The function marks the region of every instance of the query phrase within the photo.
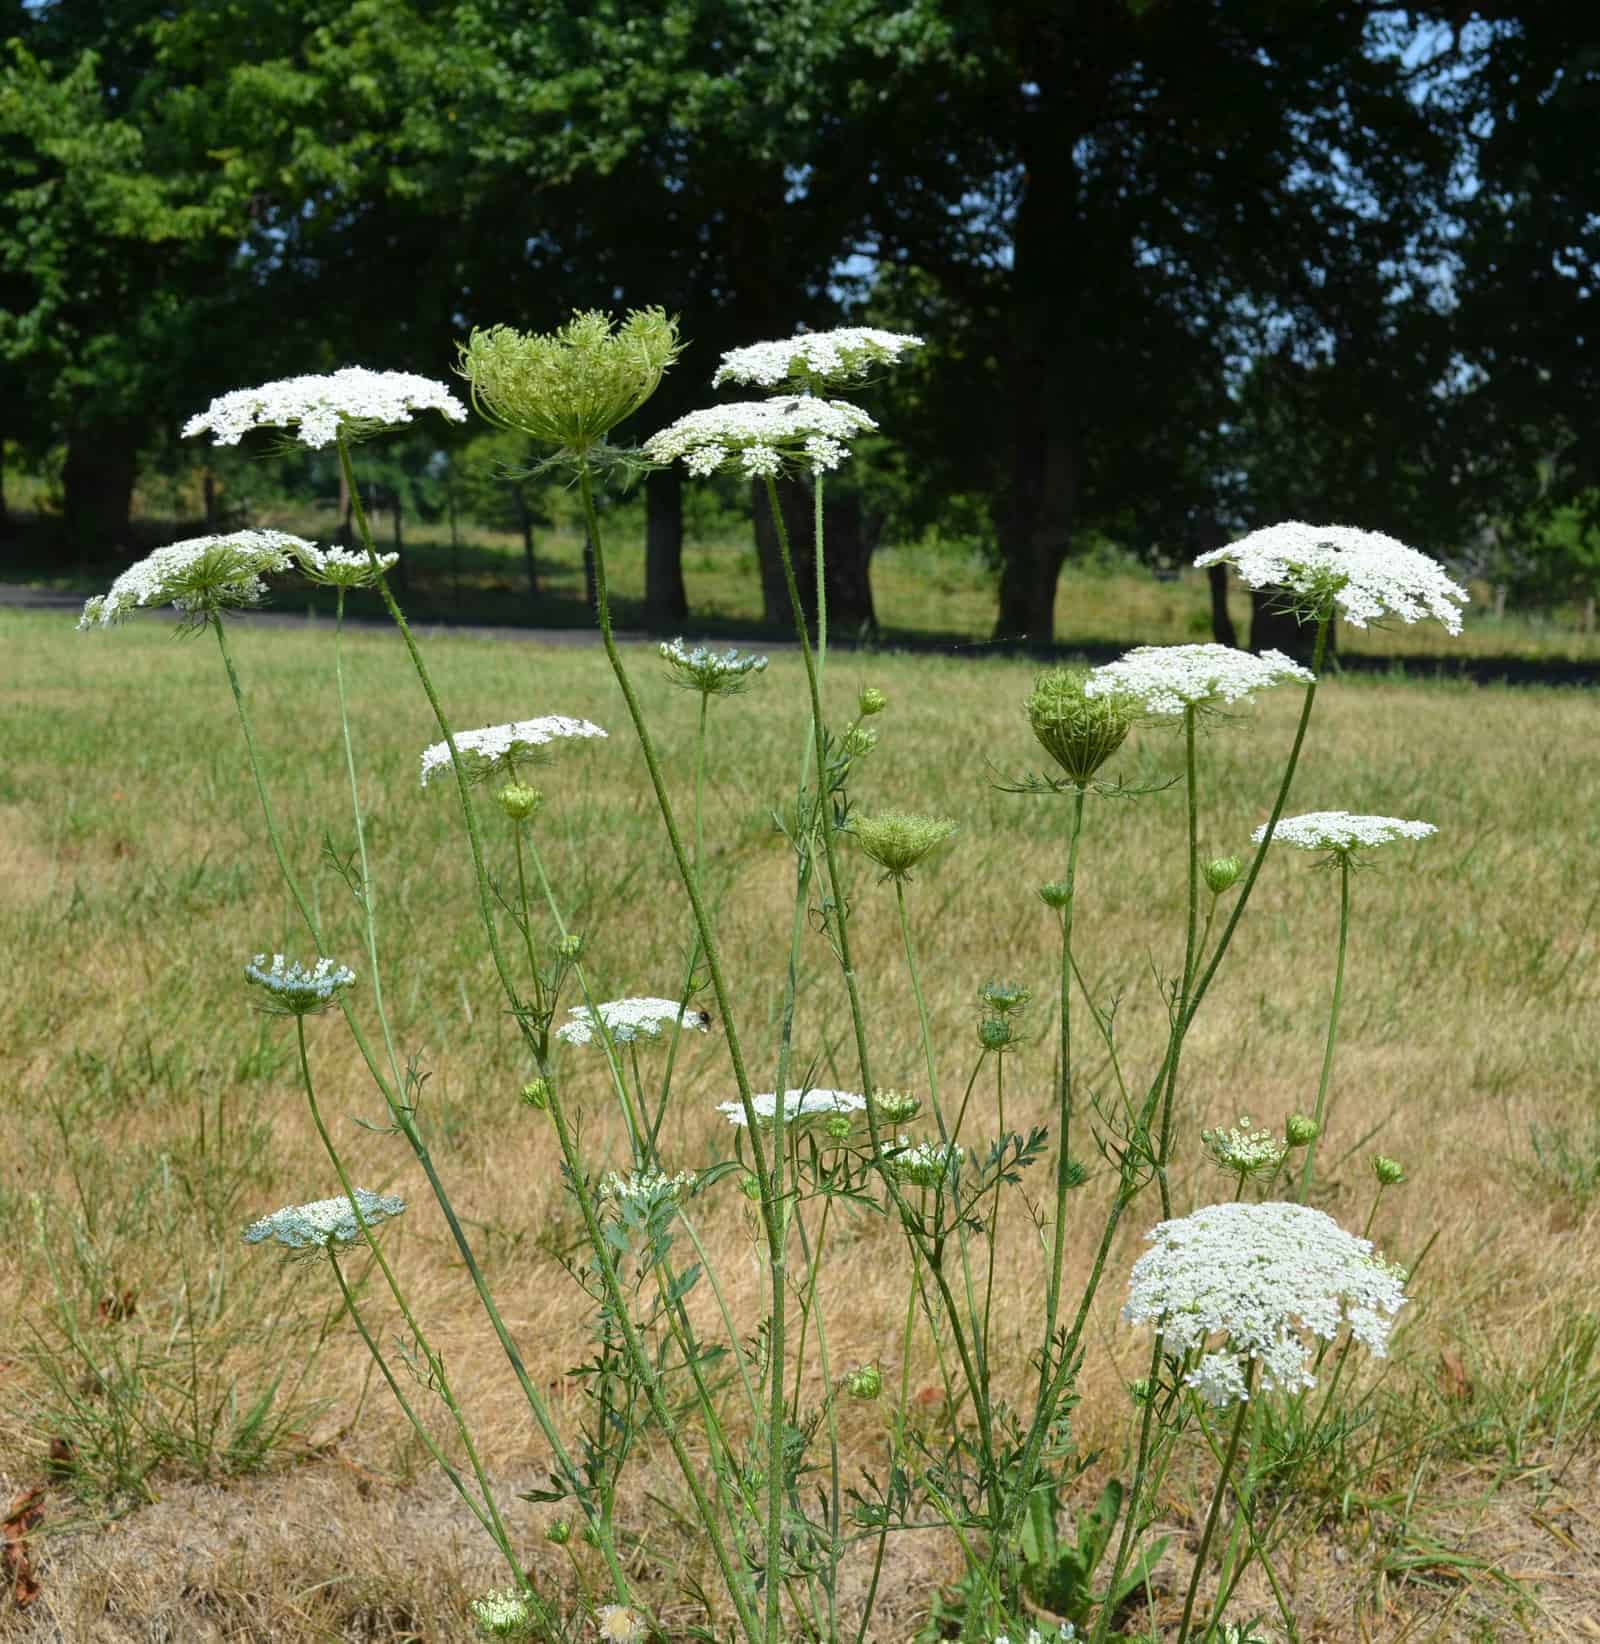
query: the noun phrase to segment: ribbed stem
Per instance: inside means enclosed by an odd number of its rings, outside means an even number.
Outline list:
[[[1305,1152],[1296,1201],[1305,1204],[1311,1188],[1315,1155],[1325,1120],[1326,1105],[1334,1062],[1344,983],[1348,940],[1350,901],[1350,856],[1348,851],[1339,851],[1340,906],[1336,966],[1328,1029],[1314,1111],[1312,1117],[1318,1128]]]

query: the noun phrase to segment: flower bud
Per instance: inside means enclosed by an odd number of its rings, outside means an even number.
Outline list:
[[[1139,1377],[1129,1383],[1127,1389],[1132,1403],[1137,1407],[1142,1407],[1150,1402],[1154,1389],[1152,1381],[1147,1377]]]
[[[541,1076],[525,1084],[520,1091],[521,1100],[527,1105],[536,1110],[542,1111],[548,1108],[551,1092],[549,1082]]]
[[[1064,882],[1052,881],[1039,887],[1038,894],[1047,907],[1055,911],[1062,911],[1071,900],[1072,891]]]
[[[746,1173],[740,1180],[740,1191],[747,1200],[758,1202],[761,1197],[761,1185],[758,1177],[753,1173]]]
[[[849,758],[858,758],[866,756],[876,747],[878,740],[877,732],[858,725],[848,728],[842,740],[843,751]]]
[[[579,934],[570,932],[560,938],[556,946],[556,950],[560,958],[569,962],[578,959],[583,947],[583,937]]]
[[[871,1094],[870,1104],[875,1113],[882,1121],[894,1125],[906,1124],[920,1111],[921,1099],[911,1093],[887,1089],[879,1089]]]
[[[1208,888],[1215,897],[1234,887],[1243,872],[1243,863],[1237,856],[1215,858],[1204,866],[1203,875]]]
[[[1285,1135],[1288,1145],[1292,1148],[1306,1147],[1317,1138],[1321,1129],[1312,1118],[1301,1113],[1295,1113],[1288,1118],[1285,1125]]]
[[[832,1115],[825,1121],[824,1128],[826,1135],[836,1140],[843,1140],[848,1139],[852,1131],[852,1122],[848,1115],[840,1113]]]
[[[598,1547],[600,1539],[597,1527],[592,1523],[586,1523],[582,1532],[582,1540],[591,1547]]]
[[[954,820],[897,811],[886,811],[877,815],[855,814],[848,831],[860,848],[885,871],[886,876],[901,881],[936,848],[958,830]]]
[[[858,697],[858,713],[864,718],[873,716],[884,711],[887,705],[887,696],[879,689],[871,686],[862,688]]]
[[[852,1370],[845,1377],[846,1390],[852,1398],[867,1401],[874,1400],[880,1395],[882,1387],[881,1371],[875,1363]]]
[[[564,1519],[558,1519],[551,1522],[547,1527],[545,1533],[545,1539],[550,1543],[558,1546],[565,1545],[569,1542],[571,1533],[570,1523]]]
[[[1407,1178],[1404,1168],[1401,1163],[1390,1157],[1375,1153],[1372,1160],[1372,1167],[1379,1184],[1384,1187],[1402,1184]]]
[[[978,1039],[981,1047],[987,1051],[1003,1051],[1013,1043],[1014,1037],[1012,1026],[1007,1017],[998,1015],[981,1018],[978,1028]]]
[[[1086,669],[1053,669],[1039,676],[1024,707],[1036,738],[1077,787],[1085,788],[1101,765],[1120,747],[1135,719],[1130,707],[1118,695],[1088,696],[1084,688],[1089,676]]]
[[[990,981],[979,989],[979,1001],[990,1010],[1002,1016],[1025,1008],[1031,1000],[1031,990],[1019,983]]]
[[[1069,1157],[1066,1161],[1062,1171],[1065,1186],[1069,1189],[1075,1189],[1084,1185],[1088,1178],[1087,1167],[1078,1159]]]
[[[537,814],[543,803],[543,794],[539,789],[519,783],[512,783],[499,790],[496,797],[505,815],[513,821],[519,823],[527,821]]]

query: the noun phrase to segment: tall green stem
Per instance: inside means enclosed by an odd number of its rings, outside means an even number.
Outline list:
[[[1086,793],[1084,785],[1075,787],[1069,831],[1066,896],[1062,911],[1062,936],[1059,1011],[1059,1065],[1057,1083],[1057,1160],[1055,1221],[1052,1236],[1051,1262],[1047,1282],[1043,1351],[1041,1355],[1040,1380],[1041,1398],[1049,1377],[1049,1347],[1058,1323],[1064,1264],[1068,1198],[1071,1188],[1070,1130],[1072,1113],[1072,1070],[1071,1004],[1072,948],[1076,876]]]
[[[1245,1396],[1240,1399],[1214,1493],[1203,1529],[1186,1597],[1177,1644],[1187,1644],[1191,1627],[1194,1604],[1223,1499],[1228,1490],[1232,1466],[1238,1450],[1246,1418],[1251,1408],[1249,1394],[1252,1390],[1258,1361],[1251,1358],[1246,1378]]]
[[[1348,938],[1350,897],[1350,854],[1341,850],[1338,854],[1340,879],[1340,907],[1336,967],[1328,1030],[1313,1116],[1317,1130],[1306,1150],[1298,1186],[1297,1202],[1304,1204],[1309,1196],[1313,1175],[1314,1160],[1323,1125],[1334,1060],[1343,991]]]

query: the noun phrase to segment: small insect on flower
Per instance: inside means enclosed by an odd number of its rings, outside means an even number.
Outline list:
[[[708,1031],[711,1020],[709,1012],[672,1000],[656,997],[631,997],[602,1003],[596,1007],[598,1017],[585,1005],[569,1009],[570,1020],[556,1029],[556,1038],[568,1044],[585,1045],[595,1041],[597,1027],[602,1024],[614,1042],[629,1043],[641,1038],[660,1039],[668,1026],[680,1020],[685,1029]]]
[[[715,387],[730,383],[767,388],[803,387],[814,393],[869,379],[879,367],[894,365],[903,353],[924,346],[919,336],[863,327],[846,327],[823,332],[804,332],[793,337],[750,345],[725,352],[712,382]]]

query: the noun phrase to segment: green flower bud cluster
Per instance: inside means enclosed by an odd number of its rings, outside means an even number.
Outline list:
[[[1213,896],[1219,896],[1233,887],[1243,873],[1243,863],[1237,856],[1214,858],[1203,867],[1203,875],[1207,886]]]
[[[502,325],[473,331],[467,344],[459,345],[459,373],[468,380],[474,405],[487,420],[573,454],[584,454],[648,400],[681,350],[676,323],[659,307],[629,312],[619,326],[613,316],[597,311],[579,312],[552,334],[527,334]]]
[[[571,1534],[570,1522],[564,1519],[558,1519],[551,1522],[547,1527],[545,1533],[546,1542],[559,1546],[565,1545],[569,1542]]]
[[[523,1085],[520,1094],[521,1100],[530,1107],[542,1112],[549,1107],[551,1088],[548,1080],[543,1077],[539,1077]]]
[[[862,689],[858,696],[858,713],[863,718],[871,717],[886,710],[888,700],[884,692],[878,688],[869,686]]]
[[[876,731],[859,725],[853,725],[845,733],[841,745],[846,756],[852,759],[865,757],[874,750],[878,742],[878,735]]]
[[[957,830],[957,824],[950,819],[896,811],[886,811],[874,816],[858,814],[851,821],[849,830],[862,850],[885,870],[886,877],[903,882],[913,869]]]
[[[1292,1148],[1299,1148],[1307,1146],[1316,1139],[1320,1132],[1320,1126],[1310,1117],[1301,1113],[1296,1113],[1289,1116],[1285,1125],[1285,1136],[1288,1146]]]
[[[871,1094],[870,1104],[876,1116],[884,1122],[894,1125],[901,1125],[912,1120],[921,1109],[921,1099],[913,1094],[890,1089],[879,1089]]]
[[[851,1371],[845,1376],[845,1387],[850,1397],[864,1401],[876,1400],[882,1389],[882,1374],[877,1364],[870,1364]]]
[[[1401,1163],[1390,1157],[1376,1153],[1372,1160],[1372,1167],[1377,1180],[1381,1186],[1386,1187],[1403,1183],[1407,1180],[1405,1169]]]
[[[1051,881],[1039,887],[1037,893],[1046,906],[1055,911],[1063,911],[1072,899],[1072,889],[1063,882]]]
[[[514,822],[521,823],[531,820],[543,805],[544,797],[540,789],[520,783],[512,783],[499,790],[495,796],[504,814]]]
[[[568,962],[575,961],[582,952],[584,940],[581,934],[570,932],[561,937],[556,944],[556,950],[559,957]]]
[[[1135,710],[1117,694],[1090,697],[1084,690],[1090,674],[1084,669],[1053,669],[1039,676],[1024,707],[1036,738],[1076,786],[1084,789],[1105,761],[1120,748],[1135,720]]]

